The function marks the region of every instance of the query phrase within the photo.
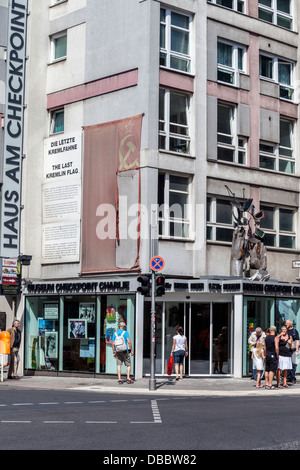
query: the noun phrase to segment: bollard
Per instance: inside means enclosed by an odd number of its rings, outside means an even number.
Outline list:
[[[0,331],[0,354],[5,354],[9,355],[10,353],[10,337],[11,339],[10,333],[6,331],[2,331],[1,333]]]

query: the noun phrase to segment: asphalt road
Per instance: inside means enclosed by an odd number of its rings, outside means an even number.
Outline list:
[[[119,451],[113,455],[136,455],[140,459],[148,459],[152,451],[163,454],[185,456],[191,460],[195,454],[195,461],[185,462],[199,464],[197,451],[208,450],[300,449],[300,396],[240,397],[181,397],[153,395],[125,395],[106,393],[21,389],[23,390],[1,390],[0,399],[0,450],[103,450],[96,459],[112,458],[112,451]],[[158,463],[153,460],[147,464]]]

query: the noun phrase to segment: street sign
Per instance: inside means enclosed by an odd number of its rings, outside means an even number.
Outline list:
[[[150,268],[154,271],[159,271],[163,269],[165,265],[165,262],[163,258],[159,256],[155,256],[151,258],[150,263]]]
[[[300,260],[293,260],[292,263],[292,268],[300,268]]]

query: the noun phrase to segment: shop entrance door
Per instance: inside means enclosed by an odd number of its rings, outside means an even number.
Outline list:
[[[189,375],[231,374],[232,367],[231,362],[231,303],[190,303],[189,326]]]

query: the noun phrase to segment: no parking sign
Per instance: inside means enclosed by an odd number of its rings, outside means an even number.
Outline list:
[[[151,258],[150,263],[150,268],[154,271],[159,271],[163,269],[165,265],[165,262],[163,258],[159,256],[155,256]]]

